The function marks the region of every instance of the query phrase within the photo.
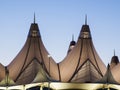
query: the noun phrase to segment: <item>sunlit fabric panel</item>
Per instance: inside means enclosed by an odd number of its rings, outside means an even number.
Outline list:
[[[49,74],[51,78],[53,78],[57,80],[59,80],[59,76],[57,63],[56,63],[52,57],[47,51],[45,48],[45,47],[42,42],[43,41],[39,40],[39,47],[40,48],[36,49],[36,59],[37,57],[40,63],[41,61],[41,63],[44,67],[44,68],[48,74]]]
[[[65,82],[69,81],[69,80],[72,76],[74,72],[75,71],[77,66],[79,62],[80,48],[81,50],[80,46],[81,48],[81,44],[80,43],[82,42],[78,42],[75,46],[72,51],[68,53],[68,54],[64,59],[64,60],[59,63],[60,75],[60,77],[61,81]]]
[[[29,50],[28,46],[29,48],[29,43],[25,43],[24,47],[22,49],[18,54],[12,61],[8,66],[8,69],[10,73],[9,74],[12,79],[15,80],[20,72],[25,63],[25,61],[27,58],[26,54],[27,54]],[[29,42],[31,40],[29,39],[25,42]],[[30,60],[31,60],[31,59],[30,58]]]
[[[118,63],[111,71],[114,79],[119,83],[120,83],[120,63]]]
[[[27,84],[33,81],[35,77],[36,76],[39,69],[39,65],[38,61],[33,59],[24,69],[22,69],[17,78],[15,82],[18,84]]]
[[[4,77],[5,79],[5,68],[0,62],[0,82]]]
[[[97,53],[94,47],[93,43],[91,39],[81,39],[82,43],[81,54],[80,60],[79,67],[88,59],[92,62],[96,69],[100,72],[100,73],[102,77],[105,73],[106,71],[106,66],[105,65]]]

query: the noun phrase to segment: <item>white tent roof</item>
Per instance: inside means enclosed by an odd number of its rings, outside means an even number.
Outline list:
[[[106,67],[102,60],[100,58],[95,49],[93,44],[91,35],[90,30],[88,25],[83,25],[81,31],[80,35],[76,44],[72,51],[67,55],[63,61],[59,63],[59,65],[60,77],[61,81],[78,82],[93,82],[97,80],[102,78],[105,73],[106,69]]]
[[[12,78],[15,82],[17,84],[28,84],[35,80],[36,81],[41,81],[45,79],[46,77],[41,78],[40,79],[38,75],[42,75],[41,73],[42,69],[43,69],[45,73],[43,74],[47,75],[53,79],[53,80],[65,82],[93,82],[97,81],[103,77],[105,73],[106,69],[106,67],[104,63],[102,61],[97,53],[93,44],[90,30],[88,25],[87,24],[83,25],[78,39],[77,43],[74,42],[74,47],[67,55],[63,61],[57,64],[49,54],[43,44],[38,26],[38,24],[34,21],[31,25],[27,39],[25,44],[21,50],[18,54],[8,66],[7,66],[10,73],[9,74],[10,78]],[[41,68],[40,70],[39,67],[41,67]]]
[[[8,66],[8,67],[10,74],[9,74],[12,79],[16,82],[19,82],[19,84],[24,82],[25,83],[31,83],[35,77],[38,71],[36,70],[35,72],[36,66],[36,62],[40,64],[48,74],[52,77],[54,77],[54,79],[58,79],[58,70],[56,62],[54,61],[52,57],[48,57],[49,55],[49,54],[43,44],[40,34],[38,26],[36,23],[32,23],[30,29],[27,40],[25,44],[21,50],[18,54],[12,61]],[[32,75],[29,78],[29,80],[23,78],[26,76],[26,77],[29,76],[30,73]],[[23,82],[21,81],[22,79],[23,81]]]

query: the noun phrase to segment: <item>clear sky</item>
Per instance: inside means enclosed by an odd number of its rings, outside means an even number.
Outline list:
[[[114,54],[114,48],[116,53],[116,54],[119,58],[120,54],[120,0],[1,0],[0,3],[0,62],[4,65],[8,65],[15,57],[22,48],[27,38],[28,33],[30,26],[30,25],[33,21],[34,11],[36,15],[36,22],[38,23],[43,42],[46,48],[51,55],[55,60],[56,62],[60,62],[66,55],[69,45],[69,44],[72,39],[72,34],[74,34],[74,38],[76,42],[77,40],[82,26],[85,22],[85,15],[87,14],[88,19],[87,22],[90,27],[91,32],[94,45],[99,55],[103,61],[106,65],[110,62],[111,58]]]

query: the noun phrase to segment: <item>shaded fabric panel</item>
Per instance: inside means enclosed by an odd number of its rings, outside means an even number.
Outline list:
[[[90,82],[94,82],[100,79],[101,78],[102,78],[100,74],[98,72],[95,67],[90,61],[91,60],[87,60],[82,66],[76,73],[72,80],[70,81],[73,82],[79,82],[83,83]]]
[[[37,62],[38,61],[33,59],[24,70],[20,73],[18,78],[16,82],[18,84],[26,84],[31,83],[34,79],[39,69],[39,63]]]

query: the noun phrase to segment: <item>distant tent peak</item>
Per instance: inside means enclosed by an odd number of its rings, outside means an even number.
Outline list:
[[[91,38],[91,34],[89,26],[87,23],[87,13],[85,16],[85,24],[83,25],[82,26],[79,37],[79,39],[82,38]]]
[[[74,46],[76,43],[74,39],[74,35],[72,35],[72,41],[70,42],[70,46]]]
[[[111,60],[111,64],[112,63],[118,64],[119,62],[118,56],[113,56]]]
[[[110,65],[111,69],[116,66],[119,62],[119,60],[118,55],[117,57],[114,53],[114,55],[111,59]]]
[[[72,35],[72,41],[71,41],[68,49],[68,53],[75,47],[76,43],[74,40],[74,35]]]

